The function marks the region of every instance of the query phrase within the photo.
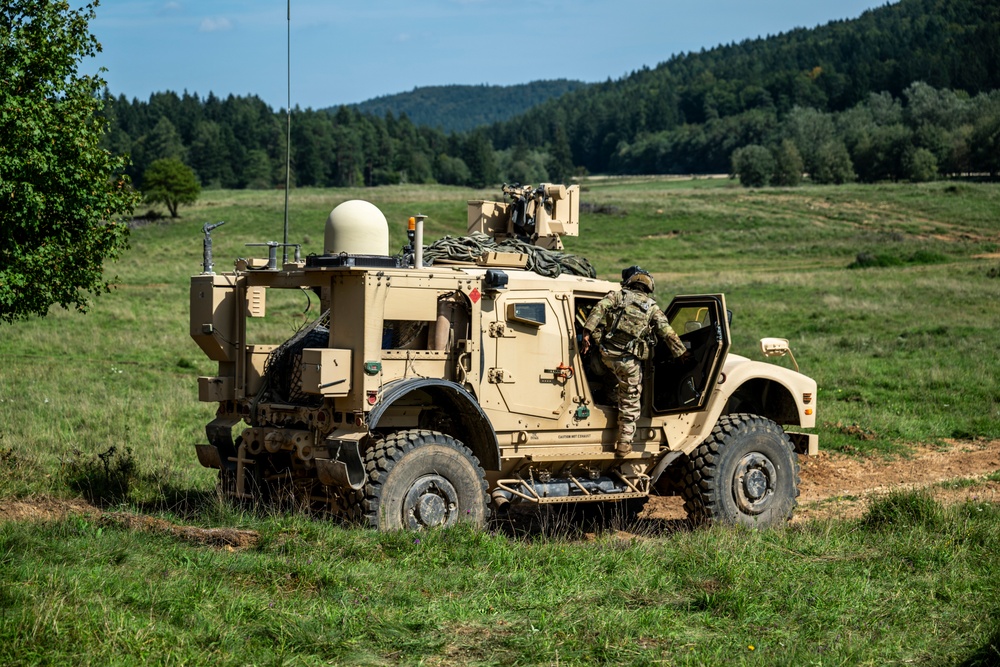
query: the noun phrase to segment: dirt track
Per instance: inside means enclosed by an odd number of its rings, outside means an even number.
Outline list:
[[[973,442],[951,442],[945,447],[918,447],[909,457],[892,460],[876,457],[861,458],[830,452],[821,452],[817,457],[800,457],[801,475],[799,504],[793,521],[832,518],[856,518],[863,513],[868,499],[891,489],[912,488],[928,488],[936,498],[947,503],[971,499],[989,502],[1000,502],[1000,482],[985,480],[986,476],[1000,470],[1000,440]],[[654,497],[647,507],[648,516],[658,519],[683,519],[685,515],[679,499]],[[977,483],[959,488],[944,488],[936,485],[945,480],[972,480]]]
[[[946,503],[974,500],[985,502],[1000,502],[1000,482],[984,479],[989,475],[1000,470],[1000,440],[973,442],[951,442],[945,447],[919,447],[907,458],[889,460],[878,457],[861,458],[832,452],[821,452],[817,457],[800,457],[801,475],[799,504],[793,521],[833,518],[857,518],[863,513],[868,499],[891,489],[908,488],[928,488],[935,497]],[[64,500],[41,498],[0,502],[0,521],[49,520],[64,518],[69,515],[81,515],[123,523],[123,515],[106,514],[82,500]],[[154,525],[151,519],[149,525],[131,526],[146,530],[182,532],[184,538],[199,542],[243,546],[255,536],[196,533],[186,527]],[[647,506],[645,515],[650,518],[668,520],[685,519],[680,498],[653,497]],[[949,480],[976,480],[957,488],[946,488],[937,484]]]

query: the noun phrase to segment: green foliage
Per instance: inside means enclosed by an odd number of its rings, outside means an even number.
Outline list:
[[[775,161],[771,151],[760,145],[750,145],[737,149],[732,156],[732,172],[737,176],[744,187],[762,187],[770,184],[775,168]]]
[[[772,149],[775,166],[771,184],[778,186],[796,186],[801,183],[804,166],[804,161],[794,141],[785,138],[779,145]]]
[[[139,473],[138,465],[130,447],[119,450],[116,446],[112,446],[105,451],[94,455],[87,455],[77,450],[73,451],[70,458],[63,464],[63,475],[69,488],[81,494],[92,503],[100,505],[116,504],[128,499],[132,490],[136,486]]]
[[[145,200],[151,203],[161,203],[167,206],[172,218],[177,218],[179,204],[194,204],[201,192],[197,177],[192,169],[176,158],[163,158],[154,161],[146,171],[143,177],[143,189]],[[257,184],[256,180],[252,183]]]
[[[382,118],[390,114],[397,118],[405,116],[416,125],[439,129],[447,133],[470,131],[483,126],[510,119],[543,102],[586,87],[587,83],[561,79],[533,81],[529,83],[508,86],[470,85],[422,86],[407,92],[381,96],[353,106],[364,114]],[[327,109],[333,113],[337,109]]]
[[[867,528],[877,530],[904,530],[918,528],[936,530],[944,526],[945,508],[926,491],[891,491],[884,496],[871,501],[862,520],[862,525]]]
[[[0,216],[0,321],[8,323],[35,315],[44,317],[53,303],[86,311],[90,296],[109,291],[103,272],[105,259],[117,259],[127,246],[128,230],[122,218],[130,214],[138,199],[122,174],[127,159],[107,153],[100,144],[106,128],[103,118],[94,114],[102,107],[97,95],[104,84],[100,77],[78,73],[79,62],[96,54],[101,47],[87,29],[96,3],[72,10],[67,3],[13,0],[0,9]]]
[[[914,183],[927,182],[935,179],[938,171],[937,160],[934,154],[929,150],[925,148],[911,148],[906,151],[904,158],[904,172],[908,174],[909,180]]]
[[[836,141],[829,141],[820,146],[816,153],[815,164],[815,169],[810,175],[815,182],[825,184],[835,184],[839,185],[850,182],[856,179],[850,155],[842,142]]]
[[[948,257],[938,252],[921,249],[905,257],[889,253],[878,253],[862,252],[858,254],[854,262],[848,265],[849,269],[868,268],[880,268],[897,267],[905,265],[926,265],[943,263],[949,261]]]
[[[612,664],[768,665],[831,664],[989,664],[996,651],[998,510],[989,503],[936,509],[942,521],[919,520],[874,530],[859,522],[817,523],[767,533],[718,528],[691,532],[650,521],[634,540],[606,533],[587,540],[538,534],[511,536],[501,524],[494,533],[458,529],[411,534],[349,530],[300,515],[258,516],[207,503],[182,519],[203,526],[234,526],[259,533],[258,545],[249,549],[210,548],[187,538],[190,528],[171,531],[142,529],[182,520],[174,514],[135,520],[74,516],[54,521],[0,523],[0,661],[4,664],[402,664],[579,665]]]
[[[865,521],[794,525],[768,534],[721,529],[689,531],[647,520],[638,539],[536,532],[513,538],[504,532],[433,531],[416,536],[343,529],[319,518],[230,507],[215,498],[216,471],[200,467],[191,445],[203,441],[216,406],[196,401],[197,376],[216,374],[216,367],[186,335],[189,276],[200,271],[201,221],[230,220],[213,234],[218,267],[281,230],[281,192],[208,191],[178,224],[139,226],[120,268],[119,298],[100,300],[86,319],[56,310],[47,320],[17,322],[0,339],[0,507],[14,497],[73,494],[62,471],[72,447],[94,481],[106,476],[100,455],[116,446],[107,477],[128,480],[128,494],[96,494],[103,502],[138,507],[176,523],[254,529],[262,538],[253,549],[227,551],[86,517],[0,523],[0,664],[273,664],[448,664],[811,664],[820,656],[825,664],[988,664],[995,652],[1000,508],[984,501],[945,508],[906,500],[876,507]],[[997,261],[979,255],[995,252],[1000,186],[982,183],[818,187],[748,192],[723,179],[684,180],[642,177],[585,181],[581,236],[566,239],[568,250],[589,257],[604,278],[617,279],[622,266],[638,263],[656,274],[661,306],[671,293],[724,292],[733,316],[733,352],[760,359],[756,340],[769,335],[788,337],[803,371],[817,379],[820,448],[905,453],[908,443],[933,442],[963,429],[968,437],[1000,438],[1000,398],[995,381],[997,281],[982,278]],[[368,198],[387,214],[393,248],[405,244],[405,217],[426,212],[429,238],[464,232],[467,200],[495,197],[498,192],[439,186],[332,189],[301,188],[291,191],[291,242],[302,242],[304,253],[322,252],[322,224],[332,207],[347,199]],[[313,316],[304,295],[269,292],[261,339],[280,342]],[[885,268],[876,275],[844,268],[861,247],[891,250],[902,258],[930,252],[948,261]],[[125,475],[115,474],[129,447],[136,469]]]
[[[645,67],[624,78],[579,90],[542,104],[492,129],[494,145],[502,150],[519,142],[541,145],[550,118],[559,118],[566,131],[575,162],[590,172],[651,173],[638,162],[649,163],[651,139],[659,146],[655,154],[673,153],[655,173],[723,173],[729,168],[729,157],[735,148],[751,144],[776,145],[781,136],[759,136],[761,116],[782,119],[795,115],[795,109],[814,110],[819,117],[842,113],[869,102],[872,94],[899,101],[916,81],[941,92],[918,90],[906,97],[915,110],[904,119],[901,105],[880,109],[869,117],[869,124],[887,127],[897,123],[914,128],[925,124],[948,128],[963,115],[969,99],[1000,89],[1000,64],[995,46],[1000,28],[1000,8],[973,0],[903,0],[865,12],[858,18],[674,56],[654,68]],[[827,120],[784,135],[796,141],[809,173],[817,171],[812,161],[817,149],[841,130]],[[870,181],[895,177],[883,169],[898,168],[897,135],[886,131],[882,137],[872,136],[873,149],[882,159]],[[980,142],[966,144],[980,165],[996,161]],[[868,181],[851,141],[847,141],[858,175]],[[992,122],[978,126],[984,139],[996,137]],[[964,133],[949,129],[949,140],[962,141]],[[721,124],[731,124],[728,136],[716,131]],[[732,136],[740,136],[736,145],[726,145]],[[885,112],[899,111],[894,121]]]

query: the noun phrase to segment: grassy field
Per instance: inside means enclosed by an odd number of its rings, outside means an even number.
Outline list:
[[[87,316],[55,309],[44,319],[4,327],[0,349],[0,503],[31,497],[91,496],[180,522],[253,528],[262,538],[253,549],[227,551],[83,517],[0,524],[0,664],[116,663],[463,664],[896,664],[974,664],[1000,632],[996,506],[941,507],[917,494],[888,499],[861,523],[812,525],[760,535],[715,529],[695,532],[651,525],[635,543],[604,536],[590,543],[544,530],[526,535],[449,533],[393,537],[345,529],[299,515],[243,512],[214,499],[214,475],[199,466],[191,444],[201,441],[215,408],[197,401],[196,377],[216,372],[187,334],[188,277],[201,271],[201,224],[226,220],[214,233],[216,270],[227,270],[235,257],[261,254],[244,244],[281,239],[283,194],[275,192],[208,192],[179,219],[136,227],[126,257],[109,268],[118,287],[96,300]],[[581,237],[567,240],[568,249],[590,258],[603,277],[614,278],[623,266],[638,263],[655,274],[661,304],[673,293],[724,292],[733,315],[734,352],[761,359],[755,343],[763,335],[790,338],[799,366],[819,383],[818,421],[821,447],[861,455],[904,456],[913,445],[1000,437],[1000,185],[964,183],[746,190],[724,180],[635,179],[595,180],[584,185]],[[322,251],[323,222],[335,204],[359,196],[377,203],[390,221],[392,246],[403,246],[406,217],[426,213],[428,237],[464,233],[467,199],[495,198],[499,191],[403,186],[366,190],[297,190],[291,193],[291,237],[306,253]],[[312,316],[302,299],[270,306],[279,340]]]

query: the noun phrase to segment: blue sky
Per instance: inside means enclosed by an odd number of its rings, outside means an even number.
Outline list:
[[[886,3],[869,0],[569,0],[369,0],[363,2],[291,0],[291,105],[319,108],[365,100],[429,85],[468,84],[509,85],[543,79],[566,78],[591,82],[619,78],[645,66],[653,67],[676,54],[857,16]],[[169,90],[222,96],[256,94],[274,108],[286,106],[287,0],[103,0],[90,27],[104,48],[95,63],[108,69],[104,74],[112,93],[145,99],[153,92]]]

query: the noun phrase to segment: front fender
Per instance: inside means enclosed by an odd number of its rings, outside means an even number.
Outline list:
[[[817,397],[817,385],[815,380],[798,372],[774,364],[756,361],[737,355],[729,355],[709,404],[708,409],[714,417],[713,422],[727,412],[752,412],[768,418],[780,424],[811,428],[815,426]]]

